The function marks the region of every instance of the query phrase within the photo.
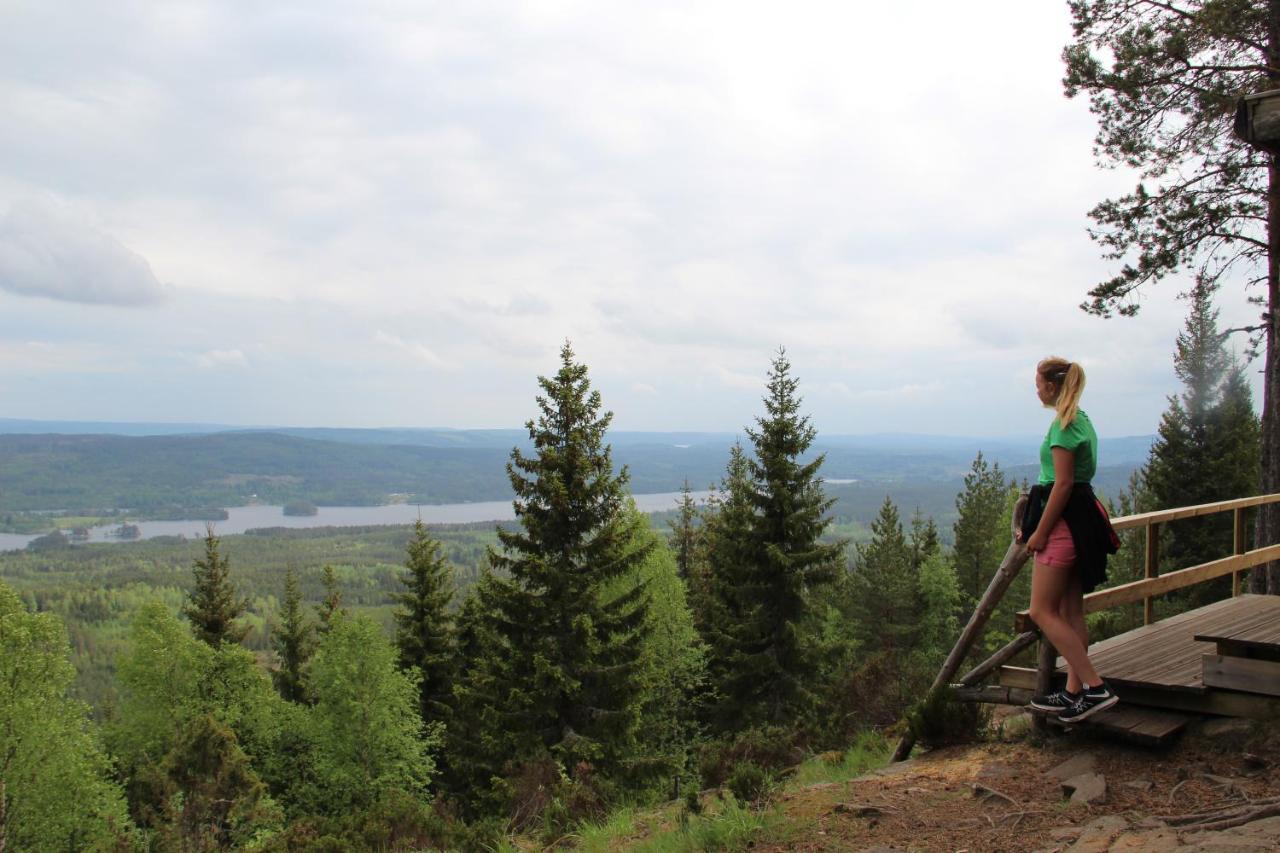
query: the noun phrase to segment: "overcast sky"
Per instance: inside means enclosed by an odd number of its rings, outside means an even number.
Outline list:
[[[514,427],[534,414],[535,375],[555,371],[559,344],[570,338],[621,429],[737,430],[757,413],[771,354],[785,345],[814,423],[822,432],[1036,433],[1047,424],[1032,387],[1034,362],[1050,352],[1082,361],[1090,377],[1084,403],[1104,436],[1153,432],[1175,383],[1170,354],[1186,308],[1175,296],[1188,282],[1171,280],[1144,294],[1137,319],[1098,320],[1075,307],[1111,268],[1085,234],[1091,205],[1133,186],[1133,175],[1096,168],[1088,103],[1062,96],[1060,52],[1070,35],[1065,2],[525,2],[98,2],[0,1],[0,417],[298,425]],[[1221,293],[1222,322],[1238,325],[1257,316],[1239,288]]]

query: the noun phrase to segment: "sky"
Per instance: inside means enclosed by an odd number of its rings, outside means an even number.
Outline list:
[[[1141,294],[1137,318],[1097,319],[1076,307],[1114,268],[1086,234],[1091,206],[1134,187],[1135,175],[1095,164],[1088,102],[1063,97],[1060,52],[1071,35],[1066,2],[666,2],[425,2],[421,0],[115,3],[0,1],[0,417],[307,426],[513,428],[535,415],[536,376],[556,371],[560,345],[569,339],[621,429],[737,431],[758,415],[770,360],[784,346],[813,424],[824,433],[1035,434],[1048,423],[1032,387],[1035,362],[1051,353],[1080,361],[1089,377],[1084,403],[1103,436],[1153,433],[1177,383],[1170,360],[1190,280],[1169,280]],[[1218,295],[1223,325],[1255,322],[1239,286]]]

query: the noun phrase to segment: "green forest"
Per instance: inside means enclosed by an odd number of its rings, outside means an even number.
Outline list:
[[[719,786],[730,810],[764,802],[782,774],[806,756],[860,749],[910,727],[925,747],[982,735],[982,707],[923,694],[1006,547],[1019,480],[978,454],[952,497],[943,528],[931,514],[883,496],[869,525],[838,524],[799,387],[784,351],[772,359],[762,411],[732,448],[710,503],[699,507],[689,491],[676,511],[645,517],[631,504],[629,474],[605,440],[612,416],[567,343],[557,373],[542,378],[527,442],[510,451],[507,472],[517,518],[506,524],[255,531],[244,535],[83,546],[58,545],[0,556],[0,747],[5,839],[12,849],[501,849],[518,833],[550,843],[627,805],[682,800],[686,824],[708,821],[696,792]],[[1176,353],[1185,393],[1172,399],[1149,459],[1111,502],[1116,514],[1248,493],[1259,463],[1257,421],[1239,365],[1223,350],[1208,292],[1195,301]],[[1172,528],[1163,558],[1171,568],[1227,552],[1231,531],[1195,523]],[[1029,575],[1022,576],[972,654],[976,661],[1010,638],[1015,612],[1027,602]],[[1141,576],[1142,545],[1131,540],[1112,561],[1110,584]],[[1096,638],[1130,628],[1142,617],[1131,608],[1090,617]],[[1188,594],[1160,602],[1163,613],[1197,602]]]

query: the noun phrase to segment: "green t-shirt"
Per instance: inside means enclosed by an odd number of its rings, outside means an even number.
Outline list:
[[[1054,468],[1051,448],[1059,446],[1074,453],[1074,483],[1089,483],[1097,469],[1097,435],[1089,418],[1083,410],[1078,410],[1068,429],[1062,430],[1055,415],[1040,450],[1040,473],[1038,482],[1042,484],[1054,482]]]

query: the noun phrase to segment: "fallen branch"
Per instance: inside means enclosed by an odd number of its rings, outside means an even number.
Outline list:
[[[1277,803],[1248,810],[1243,814],[1225,819],[1194,824],[1179,828],[1179,832],[1193,830],[1220,830],[1240,826],[1247,823],[1264,818],[1280,815],[1280,803]]]
[[[1009,796],[987,786],[975,783],[971,786],[974,798],[997,798],[1002,799],[1011,805],[1016,807],[1022,804]]]
[[[1173,787],[1170,792],[1167,799],[1171,805],[1177,792],[1183,785],[1192,780],[1188,779],[1185,779]]]

